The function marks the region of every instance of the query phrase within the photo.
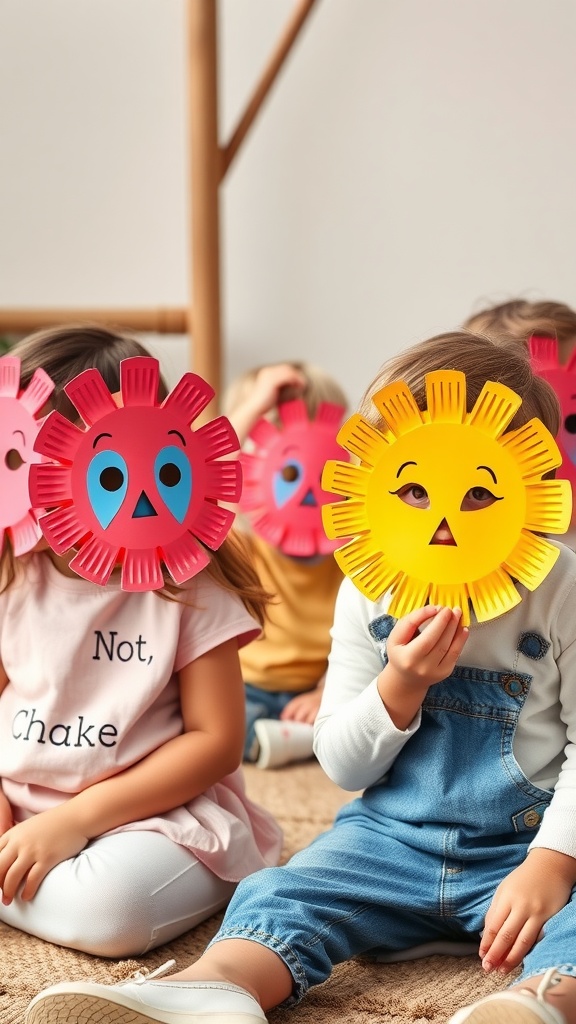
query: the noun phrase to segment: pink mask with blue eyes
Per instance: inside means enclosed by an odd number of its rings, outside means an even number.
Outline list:
[[[53,462],[34,467],[29,480],[32,503],[52,510],[40,518],[40,526],[51,547],[60,555],[77,548],[69,567],[89,581],[105,586],[116,564],[122,565],[121,586],[128,591],[154,590],[164,587],[163,562],[176,583],[185,583],[209,563],[209,556],[203,545],[214,550],[220,546],[232,525],[234,514],[218,505],[216,501],[237,502],[241,487],[241,470],[238,460],[216,461],[238,450],[238,439],[229,421],[222,415],[194,431],[189,426],[213,398],[214,390],[198,375],[187,372],[161,405],[157,403],[159,364],[153,357],[135,357],[121,361],[121,404],[119,408],[97,369],[84,371],[64,388],[84,422],[84,430],[55,411],[48,416],[36,440],[36,448]]]
[[[323,490],[320,481],[325,462],[329,459],[342,457],[342,449],[335,440],[345,411],[342,406],[326,402],[320,403],[315,419],[309,420],[305,404],[302,398],[279,404],[280,429],[266,418],[259,419],[249,435],[254,444],[254,453],[242,453],[241,460],[244,472],[244,484],[239,507],[247,515],[256,534],[271,545],[280,549],[286,556],[305,557],[329,554],[338,546],[338,542],[327,538],[322,523],[322,505],[340,498]]]
[[[557,339],[533,334],[529,341],[529,347],[531,362],[534,371],[551,385],[559,398],[561,409],[561,425],[556,438],[562,457],[562,464],[555,474],[560,478],[569,480],[574,490],[576,486],[576,349],[565,365],[559,363]]]
[[[21,361],[17,356],[6,355],[0,358],[0,551],[3,546],[5,532],[9,536],[14,554],[20,556],[33,548],[42,535],[36,518],[32,512],[29,491],[30,464],[40,462],[41,456],[34,451],[33,447],[40,425],[36,415],[45,404],[53,390],[54,384],[42,369],[36,370],[27,388],[19,392]]]

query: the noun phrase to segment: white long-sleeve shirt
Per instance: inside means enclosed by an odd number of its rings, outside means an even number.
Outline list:
[[[523,601],[502,616],[484,623],[474,622],[458,664],[504,672],[515,670],[532,676],[529,693],[520,713],[513,747],[514,755],[526,777],[537,787],[555,791],[532,846],[548,847],[576,858],[576,555],[560,543],[560,556],[550,573],[534,593],[517,584]],[[380,697],[376,684],[382,668],[381,654],[368,629],[369,623],[387,612],[390,594],[373,603],[363,596],[349,579],[345,579],[340,589],[336,605],[328,672],[315,730],[315,753],[328,776],[343,788],[352,791],[364,789],[382,779],[408,740],[420,728],[420,711],[404,732],[395,728]],[[535,660],[518,651],[519,635],[533,631],[551,645],[543,658]]]

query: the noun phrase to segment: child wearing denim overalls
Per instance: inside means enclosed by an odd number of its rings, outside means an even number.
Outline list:
[[[196,963],[163,980],[142,977],[114,986],[76,982],[56,985],[37,996],[28,1010],[27,1024],[100,1020],[127,1010],[134,1024],[155,1021],[195,1024],[208,1018],[215,1024],[263,1024],[268,1008],[296,1003],[310,987],[326,980],[335,964],[362,954],[390,959],[423,943],[476,941],[483,971],[507,974],[522,963],[522,973],[511,988],[457,1011],[452,1024],[576,1024],[576,555],[560,544],[559,558],[543,582],[533,593],[516,583],[522,602],[496,619],[463,627],[460,610],[426,606],[396,621],[388,613],[389,593],[372,603],[345,579],[338,596],[326,686],[316,726],[315,752],[328,775],[343,788],[366,791],[340,811],[333,827],[281,867],[258,871],[239,884],[216,936]],[[457,333],[435,338],[389,360],[368,391],[361,413],[381,427],[369,399],[388,382],[403,379],[424,409],[423,375],[437,369],[458,369],[466,374],[468,408],[472,407],[486,380],[502,382],[522,397],[522,405],[508,428],[512,431],[536,415],[554,435],[558,427],[558,403],[550,387],[533,373],[524,354],[469,334]],[[481,509],[497,498],[488,489],[475,487],[462,498],[467,510]],[[412,483],[401,493],[402,500],[415,505],[427,498],[424,489]],[[435,533],[434,543],[455,543],[445,519]]]

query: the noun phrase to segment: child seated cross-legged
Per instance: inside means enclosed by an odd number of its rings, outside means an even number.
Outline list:
[[[311,758],[313,751],[313,725],[319,708],[326,669],[335,602],[342,575],[322,526],[321,505],[330,499],[320,488],[321,465],[338,450],[335,437],[346,407],[345,395],[337,382],[321,369],[306,362],[269,364],[248,371],[235,379],[224,394],[223,406],[244,449],[244,488],[240,505],[245,545],[262,583],[273,598],[267,606],[263,635],[239,652],[245,686],[246,718],[245,760],[265,769]],[[256,427],[258,442],[251,437]]]
[[[544,540],[540,534],[563,533],[569,517],[569,491],[551,476],[560,459],[555,442],[559,411],[554,390],[533,372],[524,352],[462,331],[436,337],[391,358],[368,389],[360,417],[342,434],[361,465],[327,468],[324,477],[350,499],[326,515],[327,529],[354,538],[337,552],[348,575],[338,595],[327,679],[315,730],[315,752],[328,775],[346,789],[365,791],[340,811],[332,828],[282,866],[258,871],[239,884],[218,932],[199,960],[167,978],[137,979],[112,986],[68,981],[46,989],[30,1003],[25,1024],[87,1024],[108,1019],[187,1024],[261,1024],[272,1007],[296,1004],[311,987],[327,980],[334,965],[358,955],[401,950],[437,940],[477,941],[482,971],[507,975],[522,963],[522,971],[511,987],[457,1011],[451,1024],[576,1024],[576,555],[560,543]]]
[[[212,489],[203,501],[197,485],[186,490],[199,440],[193,441],[183,379],[180,407],[175,399],[167,410],[118,408],[113,397],[126,376],[135,391],[164,390],[155,362],[137,341],[103,328],[80,325],[39,332],[16,345],[9,359],[20,358],[21,386],[26,389],[40,366],[55,384],[46,426],[87,452],[87,469],[77,468],[74,486],[79,497],[56,518],[64,538],[75,530],[81,557],[86,538],[125,526],[123,543],[141,550],[148,523],[157,524],[181,544],[177,555],[195,559],[201,570],[177,585],[158,561],[155,590],[123,587],[126,546],[109,563],[110,578],[102,585],[79,576],[70,565],[74,551],[57,554],[42,537],[33,549],[16,557],[8,536],[0,564],[0,922],[50,942],[107,958],[139,955],[185,932],[226,904],[242,876],[279,860],[281,837],[274,820],[245,796],[241,766],[244,731],[243,685],[237,649],[260,633],[266,596],[251,566],[230,534],[214,552],[185,532],[194,508],[215,523],[218,509]],[[92,424],[83,434],[70,382],[88,374],[91,382],[81,405]],[[15,430],[7,442],[16,472],[27,471],[24,433]],[[113,423],[124,416],[140,415],[141,430],[123,431]],[[90,564],[99,572],[111,547],[102,539]],[[70,481],[75,473],[51,463],[53,467],[60,482]],[[100,428],[96,412],[105,410],[105,429]],[[153,433],[158,412],[163,424]],[[188,395],[199,390],[190,382]]]

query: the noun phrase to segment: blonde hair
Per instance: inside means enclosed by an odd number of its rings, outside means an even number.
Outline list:
[[[473,315],[465,322],[464,327],[477,334],[484,334],[496,341],[508,340],[521,341],[527,348],[528,340],[533,333],[557,339],[560,362],[565,364],[576,343],[576,312],[566,304],[554,301],[531,301],[515,299],[485,309]]]
[[[332,377],[319,367],[304,361],[287,361],[287,365],[300,373],[305,378],[305,387],[303,392],[290,384],[282,388],[279,394],[279,404],[300,397],[304,400],[309,418],[314,419],[320,402],[329,402],[341,405],[346,409],[348,404],[344,391]],[[279,364],[261,364],[245,372],[235,379],[226,390],[223,397],[223,413],[231,416],[238,407],[244,404],[250,393],[258,374],[267,367]],[[269,418],[278,425],[278,417],[275,409],[270,412]]]
[[[525,351],[514,343],[498,343],[486,337],[465,331],[455,331],[433,337],[398,354],[385,363],[367,390],[361,402],[360,411],[368,421],[381,429],[383,420],[372,400],[373,396],[386,385],[397,380],[406,381],[421,411],[426,409],[425,375],[436,370],[458,369],[466,374],[467,411],[471,411],[486,381],[503,383],[520,396],[523,402],[509,426],[509,430],[516,429],[534,417],[539,418],[554,436],[560,427],[560,405],[554,389],[533,371]]]
[[[77,411],[66,395],[63,386],[87,368],[97,368],[112,393],[120,390],[120,362],[125,358],[150,355],[147,349],[133,337],[99,325],[81,323],[38,331],[13,346],[11,353],[21,359],[20,383],[22,388],[28,385],[36,369],[43,368],[56,385],[50,400],[51,407],[73,421],[78,419]],[[203,571],[213,578],[222,588],[237,594],[249,612],[263,625],[265,608],[268,598],[249,559],[243,542],[230,534],[216,552],[205,548],[210,557],[210,562]],[[9,540],[5,538],[4,548],[0,556],[0,590],[5,590],[15,579],[17,566]],[[157,594],[164,597],[172,597],[183,592],[165,572],[165,587]],[[164,399],[168,392],[165,381],[161,378],[159,388],[159,398]]]

